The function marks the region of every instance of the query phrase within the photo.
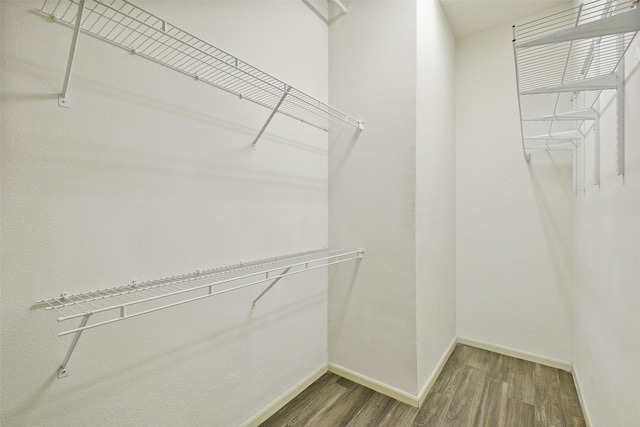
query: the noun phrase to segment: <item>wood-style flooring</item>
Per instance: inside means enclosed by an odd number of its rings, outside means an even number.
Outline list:
[[[496,427],[575,427],[586,426],[571,373],[531,362],[464,345],[458,344],[437,379],[420,409],[407,405],[329,372],[324,375],[267,420],[260,426],[317,426],[322,427],[347,426],[351,427],[380,426],[396,427],[411,426],[449,426],[462,427],[473,426]]]

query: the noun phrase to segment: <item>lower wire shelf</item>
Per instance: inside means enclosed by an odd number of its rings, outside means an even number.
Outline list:
[[[361,259],[364,253],[364,249],[324,249],[297,253],[249,262],[243,262],[234,265],[144,282],[133,282],[128,285],[109,288],[72,295],[65,293],[58,297],[38,301],[38,305],[59,314],[58,322],[80,318],[80,326],[58,333],[58,336],[75,334],[66,356],[58,372],[58,377],[62,378],[68,375],[67,364],[83,331],[194,301],[269,282],[268,286],[253,300],[252,307],[280,280],[284,277],[348,261]]]

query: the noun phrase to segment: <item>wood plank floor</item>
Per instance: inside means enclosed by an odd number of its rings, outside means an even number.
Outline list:
[[[464,345],[458,344],[443,369],[420,409],[415,408],[328,372],[301,393],[261,425],[265,427],[286,426],[354,427],[377,426],[400,427],[406,426],[505,427],[579,427],[586,426],[571,373],[549,367]]]

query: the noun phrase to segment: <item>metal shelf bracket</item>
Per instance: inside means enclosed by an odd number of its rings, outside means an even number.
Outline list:
[[[267,120],[254,140],[251,147],[255,150],[257,149],[257,143],[264,131],[280,108],[285,99],[289,93],[290,89],[291,89],[289,85],[285,85],[285,89],[282,96],[271,113]]]
[[[69,84],[72,68],[77,47],[77,43],[80,32],[85,6],[85,0],[79,0],[78,10],[76,15],[75,22],[74,31],[71,43],[62,92],[61,93],[58,98],[58,103],[59,107],[70,108],[70,100],[68,94]]]
[[[291,267],[288,267],[279,274],[259,295],[252,303],[252,308],[255,309],[257,303],[271,288],[291,270]],[[357,262],[364,258],[364,249],[361,248],[357,250]],[[309,269],[309,264],[305,262],[305,269]],[[269,277],[267,272],[265,277],[268,279]]]
[[[290,271],[291,267],[287,267],[286,269],[267,286],[252,303],[252,308],[255,309],[257,303],[274,285]],[[308,269],[308,264],[304,267]],[[268,277],[268,273],[266,273],[267,275]]]
[[[79,329],[75,334],[65,357],[61,365],[58,370],[58,378],[61,379],[69,375],[68,364],[69,361],[84,329],[91,315],[92,314],[86,314],[82,319],[78,329]]]

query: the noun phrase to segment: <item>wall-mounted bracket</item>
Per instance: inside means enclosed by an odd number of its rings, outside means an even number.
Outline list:
[[[281,279],[288,274],[292,267],[287,267],[264,289],[252,303],[252,308],[255,309],[257,302],[277,283]],[[358,261],[359,260],[363,259],[364,255],[364,249],[361,248],[356,251]],[[309,264],[306,262],[304,270],[309,269]],[[269,275],[267,271],[266,276],[268,280]]]
[[[58,103],[59,107],[70,108],[70,100],[68,94],[70,76],[74,60],[79,35],[82,22],[83,13],[85,8],[85,0],[79,0],[78,9],[75,20],[74,32],[73,35],[65,75],[63,87],[62,91],[58,98]]]
[[[61,365],[58,370],[58,378],[61,379],[69,375],[68,364],[70,358],[73,352],[84,329],[88,321],[91,314],[85,314],[82,318],[79,329],[75,334],[65,357]]]
[[[278,281],[288,273],[291,268],[292,267],[288,267],[282,271],[283,272],[273,280],[259,295],[252,303],[252,308],[255,309],[256,307],[257,302],[270,290]],[[307,265],[306,269],[307,267],[308,269],[308,263]],[[268,278],[268,274],[267,272],[267,276]]]
[[[257,143],[266,128],[277,112],[284,101],[286,97],[289,93],[291,87],[285,84],[285,89],[282,96],[265,123],[260,131],[254,140],[251,147],[255,150],[257,149]]]

